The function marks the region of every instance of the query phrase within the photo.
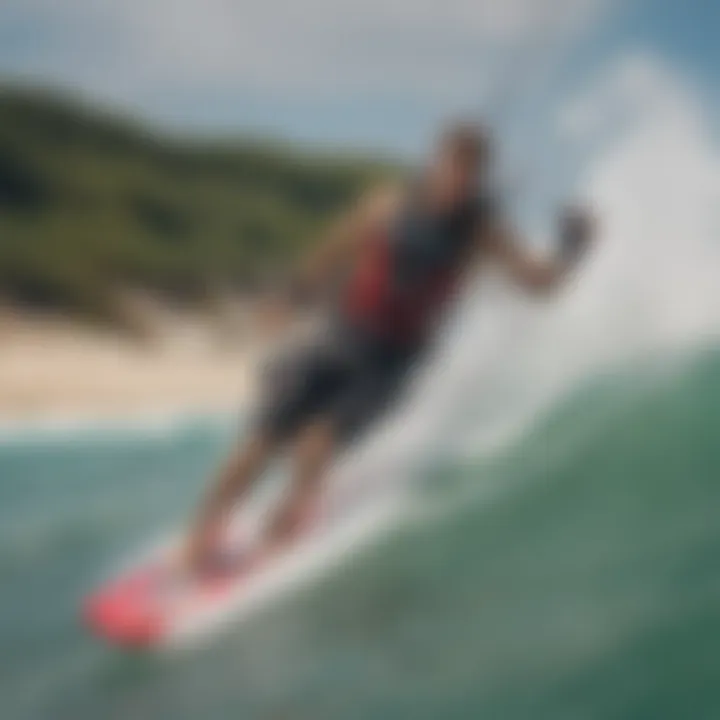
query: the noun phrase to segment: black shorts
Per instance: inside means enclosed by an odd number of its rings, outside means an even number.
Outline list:
[[[341,443],[352,441],[386,410],[402,389],[417,356],[417,352],[390,346],[354,329],[333,325],[301,347],[296,347],[286,356],[277,361],[266,374],[260,412],[257,422],[259,431],[278,441],[291,439],[305,423],[317,420],[330,420]]]

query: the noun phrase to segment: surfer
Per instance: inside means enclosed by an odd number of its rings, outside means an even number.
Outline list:
[[[588,213],[578,208],[564,211],[560,217],[557,253],[552,260],[540,260],[525,250],[493,199],[490,188],[492,148],[487,132],[472,123],[458,123],[445,129],[420,177],[402,187],[383,188],[367,195],[337,226],[301,266],[276,307],[292,308],[317,294],[344,267],[346,278],[326,328],[311,343],[298,350],[269,381],[249,437],[232,454],[205,501],[187,543],[185,561],[192,571],[211,563],[219,536],[236,501],[242,498],[277,452],[288,448],[292,454],[293,474],[290,488],[270,526],[267,548],[291,540],[311,515],[325,475],[337,453],[359,437],[397,398],[414,366],[422,358],[454,295],[478,264],[499,264],[522,289],[543,295],[558,287],[580,260],[593,237],[593,223]]]

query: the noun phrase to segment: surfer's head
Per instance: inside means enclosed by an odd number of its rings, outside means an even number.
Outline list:
[[[492,156],[491,140],[488,131],[478,123],[468,122],[456,122],[445,127],[438,138],[429,169],[429,179],[434,191],[444,199],[451,202],[464,198],[475,193],[479,186],[484,185],[489,172]]]

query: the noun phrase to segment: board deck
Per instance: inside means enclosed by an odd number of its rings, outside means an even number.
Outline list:
[[[228,559],[221,571],[191,577],[179,571],[176,560],[179,542],[172,541],[147,554],[100,585],[83,602],[83,619],[92,632],[112,644],[128,648],[151,649],[181,644],[206,635],[226,623],[240,618],[304,579],[308,579],[376,536],[379,529],[388,524],[393,514],[391,505],[372,507],[332,522],[318,519],[288,546],[271,554],[257,552],[249,542],[247,533],[235,532],[226,541],[221,554]]]
[[[181,572],[173,558],[174,553],[167,549],[121,574],[89,596],[84,605],[84,618],[94,632],[109,641],[125,646],[148,647],[161,643],[193,618],[201,616],[226,602],[231,593],[242,585],[253,572],[258,570],[261,563],[251,558],[235,558],[235,567],[230,566],[221,572],[206,573],[193,577]]]

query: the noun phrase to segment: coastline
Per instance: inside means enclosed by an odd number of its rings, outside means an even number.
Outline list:
[[[251,399],[254,388],[254,372],[259,356],[259,345],[245,334],[219,340],[217,325],[202,317],[178,316],[166,321],[147,341],[138,342],[111,330],[93,328],[61,319],[31,318],[15,314],[0,317],[0,428],[2,432],[36,428],[49,428],[114,423],[151,422],[191,415],[222,416],[236,412]]]

